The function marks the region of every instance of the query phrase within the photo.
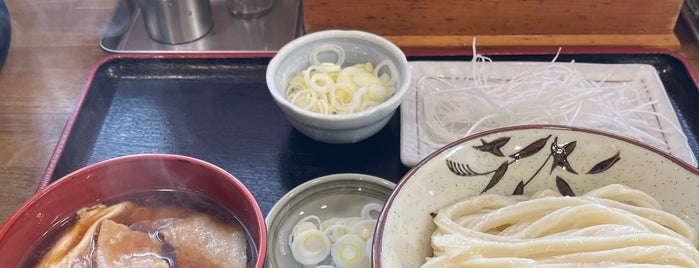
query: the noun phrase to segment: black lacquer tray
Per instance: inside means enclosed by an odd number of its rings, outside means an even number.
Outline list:
[[[40,188],[86,165],[120,156],[144,153],[168,153],[186,155],[210,162],[228,171],[244,183],[257,199],[264,214],[288,191],[301,183],[320,176],[338,173],[362,173],[381,177],[397,183],[409,169],[400,161],[400,112],[396,113],[386,127],[373,137],[355,144],[333,145],[317,142],[306,137],[291,127],[268,93],[265,80],[266,65],[273,54],[136,54],[116,54],[107,57],[96,64],[89,76],[75,110],[68,122],[44,175]],[[655,66],[676,111],[694,154],[699,156],[699,93],[694,70],[679,56],[668,51],[628,50],[593,51],[579,50],[560,55],[557,60],[597,63],[637,63]],[[554,55],[550,52],[536,52],[492,51],[487,55],[495,61],[550,61]],[[438,52],[409,53],[409,60],[470,60],[469,56]]]

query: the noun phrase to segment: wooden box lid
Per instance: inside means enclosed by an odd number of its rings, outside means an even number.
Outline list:
[[[329,29],[352,29],[368,31],[381,35],[395,42],[402,47],[443,47],[448,48],[470,46],[473,38],[477,37],[479,46],[538,46],[644,46],[677,49],[680,45],[673,31],[682,6],[682,0],[586,0],[573,1],[541,0],[446,0],[439,1],[423,0],[394,0],[378,1],[364,0],[346,1],[324,0],[303,0],[304,29],[307,33]]]

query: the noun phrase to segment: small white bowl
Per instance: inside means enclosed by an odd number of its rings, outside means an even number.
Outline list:
[[[348,173],[323,176],[306,182],[296,187],[283,196],[274,206],[266,217],[266,221],[268,232],[268,250],[265,267],[304,267],[295,261],[288,246],[289,236],[292,229],[298,221],[309,215],[316,215],[323,221],[337,216],[342,218],[359,216],[362,208],[369,203],[377,203],[383,205],[393,191],[395,184],[387,180],[371,175]]]
[[[345,30],[327,30],[304,35],[292,41],[280,49],[268,65],[266,75],[267,86],[276,103],[286,115],[291,124],[299,131],[309,137],[321,142],[337,144],[353,143],[368,138],[382,129],[388,122],[403,99],[408,88],[410,80],[410,71],[406,56],[395,44],[377,35],[366,32]],[[375,65],[386,59],[391,60],[395,64],[399,76],[395,86],[395,92],[391,97],[379,105],[357,113],[336,115],[332,114],[321,114],[299,108],[286,99],[284,93],[288,79],[310,66],[309,56],[314,48],[324,44],[335,44],[344,50],[346,57],[343,67],[356,64],[370,62]],[[319,55],[322,62],[325,55]]]
[[[657,149],[626,138],[594,130],[556,126],[533,125],[502,128],[484,132],[461,139],[438,150],[426,158],[404,176],[385,205],[376,227],[373,248],[373,267],[420,267],[433,252],[431,245],[431,236],[436,229],[431,213],[436,213],[440,208],[483,192],[506,195],[521,191],[526,195],[540,190],[551,189],[566,193],[570,188],[576,195],[611,184],[622,184],[645,192],[656,199],[665,210],[683,219],[695,228],[699,228],[699,194],[699,170]],[[524,186],[518,184],[530,179]]]

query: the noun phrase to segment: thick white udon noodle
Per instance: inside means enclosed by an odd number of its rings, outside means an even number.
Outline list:
[[[506,196],[491,194],[483,194],[440,209],[434,219],[438,229],[432,234],[432,247],[435,254],[421,267],[590,267],[623,266],[645,264],[649,267],[699,267],[698,237],[694,228],[676,216],[664,211],[656,200],[644,192],[618,184],[604,187],[576,197],[564,197],[551,190],[542,191],[529,196]]]

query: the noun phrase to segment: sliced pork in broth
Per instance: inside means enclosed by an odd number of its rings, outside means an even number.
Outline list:
[[[244,231],[240,226],[227,224],[222,223],[204,214],[197,214],[181,219],[176,220],[171,224],[159,230],[159,233],[163,236],[165,241],[175,249],[175,254],[177,257],[177,263],[183,267],[244,267],[247,262],[247,258],[246,254],[247,248],[246,235]]]
[[[56,240],[49,242],[49,250],[34,261],[35,267],[180,267],[248,267],[255,256],[250,254],[254,246],[249,244],[248,233],[232,214],[215,208],[215,204],[194,200],[198,208],[172,205],[159,199],[158,201],[148,201],[143,204],[136,202],[126,201],[109,206],[101,204],[79,210],[73,224],[58,235]],[[158,199],[150,195],[145,200]]]
[[[170,267],[169,261],[161,256],[163,245],[157,241],[152,239],[149,234],[137,231],[133,231],[127,226],[108,219],[102,221],[96,245],[94,261],[97,267],[142,267],[165,268]]]
[[[108,207],[100,203],[92,207],[80,209],[77,213],[77,222],[55,243],[37,266],[38,267],[91,267],[91,260],[89,254],[93,246],[93,238],[97,234],[99,226],[102,220],[112,218],[125,213],[135,208],[134,204],[130,202],[124,202]]]

